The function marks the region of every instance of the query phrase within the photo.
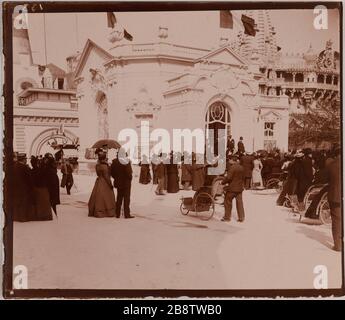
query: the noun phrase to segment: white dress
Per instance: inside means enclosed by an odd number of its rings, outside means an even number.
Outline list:
[[[261,171],[263,167],[262,163],[259,159],[255,159],[253,163],[254,165],[254,167],[252,173],[252,181],[253,185],[258,185],[261,187],[263,187],[263,183],[261,173]]]

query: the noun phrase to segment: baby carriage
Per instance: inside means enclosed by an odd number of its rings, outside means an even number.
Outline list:
[[[223,189],[222,180],[225,178],[221,176],[217,176],[217,177],[213,179],[212,184],[204,186],[195,192],[193,197],[189,197],[181,198],[180,210],[183,215],[187,215],[191,212],[195,212],[198,217],[203,220],[210,220],[213,216],[215,212],[215,206],[219,201],[219,197],[223,195]]]

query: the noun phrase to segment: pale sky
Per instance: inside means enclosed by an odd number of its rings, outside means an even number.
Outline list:
[[[78,49],[81,51],[88,37],[107,50],[111,46],[107,39],[109,31],[107,27],[106,13],[46,13],[44,25],[43,14],[29,14],[29,31],[31,44],[34,56],[34,62],[44,64],[45,59],[44,38],[46,39],[46,52],[48,63],[52,62],[65,69],[67,56],[73,53]],[[158,41],[158,25],[168,26],[169,34],[168,41],[178,44],[207,48],[217,48],[219,41],[219,11],[202,11],[184,12],[122,12],[116,13],[117,21],[121,23],[134,38],[133,44]],[[333,39],[333,49],[339,50],[340,35],[339,30],[339,14],[337,10],[328,10],[328,30],[316,30],[313,25],[315,15],[311,9],[299,10],[270,10],[271,21],[276,30],[277,44],[282,47],[283,52],[305,52],[311,43],[316,51],[323,50],[327,39]],[[46,37],[44,37],[44,28],[46,32]],[[123,42],[130,43],[124,39]]]

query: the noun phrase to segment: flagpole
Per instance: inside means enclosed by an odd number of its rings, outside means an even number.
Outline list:
[[[79,37],[78,22],[78,15],[76,12],[75,16],[75,20],[76,34],[76,53],[80,52],[79,51]]]
[[[43,15],[43,20],[44,24],[43,22],[44,36],[44,41],[45,57],[45,64],[47,67],[48,62],[47,64],[47,48],[46,33],[46,17],[44,12]]]

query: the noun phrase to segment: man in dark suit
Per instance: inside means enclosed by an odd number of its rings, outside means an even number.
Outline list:
[[[228,137],[227,144],[227,154],[233,154],[235,149],[235,142],[231,135]]]
[[[244,188],[246,189],[250,189],[251,184],[252,174],[254,166],[254,156],[253,156],[248,153],[241,157],[240,164],[243,166],[244,170]]]
[[[239,164],[237,156],[232,156],[229,161],[230,163],[230,167],[227,174],[226,178],[223,180],[222,184],[229,184],[223,189],[226,191],[224,204],[225,210],[225,214],[221,221],[231,221],[232,202],[235,197],[236,201],[236,206],[238,217],[238,222],[244,222],[245,216],[242,197],[242,193],[244,189],[244,171],[243,167]]]
[[[245,149],[243,141],[243,137],[241,136],[239,141],[238,144],[238,151],[239,155],[243,155],[245,153]]]
[[[113,161],[111,165],[111,175],[114,180],[114,186],[117,190],[116,209],[116,217],[120,219],[122,203],[124,203],[124,215],[126,219],[133,218],[135,217],[130,214],[130,198],[132,175],[132,169],[131,164],[129,160],[124,152],[120,150],[117,156]]]
[[[342,223],[341,200],[341,163],[340,148],[335,149],[335,157],[334,161],[330,162],[326,169],[327,169],[328,179],[329,184],[328,195],[328,200],[330,207],[332,223],[332,234],[334,242],[333,250],[338,251],[342,251],[342,238],[343,240],[342,231]]]

